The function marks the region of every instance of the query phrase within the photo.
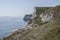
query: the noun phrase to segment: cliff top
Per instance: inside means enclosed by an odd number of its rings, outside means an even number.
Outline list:
[[[39,6],[36,10],[36,14],[37,16],[35,18],[31,20],[32,22],[28,25],[27,26],[26,30],[25,28],[21,30],[23,31],[18,30],[20,31],[16,32],[17,33],[13,35],[13,34],[8,37],[7,37],[2,40],[60,40],[59,38],[60,34],[60,6],[56,6],[56,7],[51,8],[53,9],[49,8],[40,8],[39,10]],[[42,14],[47,13],[47,14],[50,13],[51,9],[52,10],[54,11],[54,15],[55,19],[54,17],[52,21],[52,18],[49,22],[41,24],[40,12],[41,14],[44,13]],[[49,18],[47,17],[46,17],[47,19]],[[48,14],[47,16],[49,16]],[[38,14],[39,14],[39,15],[38,16]],[[33,24],[32,25],[32,23],[33,23]]]

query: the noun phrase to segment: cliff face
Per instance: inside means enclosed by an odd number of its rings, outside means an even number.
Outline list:
[[[42,22],[45,23],[43,22],[48,22],[52,20],[53,20],[54,12],[54,11],[50,9],[51,10],[47,10],[50,12],[47,12],[47,11],[43,13],[40,15],[41,19]]]
[[[18,31],[13,33],[13,34],[9,36],[4,38],[3,40],[60,40],[59,35],[60,37],[60,6],[55,6],[57,7],[47,7],[39,8],[41,7],[36,7],[35,12],[34,12],[32,20],[30,20],[26,27],[20,30],[18,30]],[[35,15],[37,16],[34,16]]]
[[[23,19],[24,21],[28,21],[31,20],[32,14],[26,14],[24,18]]]

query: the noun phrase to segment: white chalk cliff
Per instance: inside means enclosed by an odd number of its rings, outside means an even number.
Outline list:
[[[60,40],[60,6],[55,6],[57,7],[36,7],[35,6],[34,11],[32,15],[32,20],[29,21],[25,28],[21,29],[20,29],[9,36],[4,38],[3,40]]]

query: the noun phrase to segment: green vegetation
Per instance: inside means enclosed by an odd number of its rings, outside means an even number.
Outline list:
[[[34,24],[41,25],[42,23],[41,22],[41,18],[37,16],[37,17],[34,18],[34,22],[35,20]]]
[[[36,9],[36,14],[37,16],[33,19],[29,21],[28,25],[29,24],[32,23],[32,22],[34,19],[34,24],[41,25],[42,25],[41,21],[40,14],[49,9],[53,7],[35,7]]]
[[[36,9],[36,15],[38,16],[45,11],[53,7],[35,7]]]
[[[59,29],[57,29],[53,30],[55,29],[48,31],[46,35],[45,35],[43,39],[46,40],[58,40],[57,30]]]
[[[34,20],[34,24],[41,25],[42,25],[41,21],[40,14],[49,9],[53,7],[35,7],[36,9],[36,14],[37,16],[32,20]]]
[[[54,19],[51,21],[47,23],[44,23],[42,26],[41,19],[39,16],[40,14],[41,13],[47,10],[48,9],[50,8],[48,8],[44,9],[46,8],[40,9],[38,7],[37,12],[36,14],[38,15],[33,19],[27,24],[31,24],[33,21],[34,19],[34,24],[35,24],[39,25],[36,27],[30,28],[32,29],[29,28],[25,30],[23,28],[23,30],[18,32],[17,34],[13,35],[12,35],[9,37],[3,39],[6,40],[59,40],[60,32],[60,7],[55,7],[53,10],[55,11],[54,15]],[[41,11],[40,12],[40,10],[41,10]],[[15,38],[16,38],[17,39],[15,39]]]

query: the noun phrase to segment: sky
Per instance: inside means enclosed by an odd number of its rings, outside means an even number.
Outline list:
[[[34,7],[40,7],[49,6],[53,6],[60,5],[60,0],[0,0],[0,17],[6,16],[17,17],[22,17],[26,14],[32,14],[34,9]]]

